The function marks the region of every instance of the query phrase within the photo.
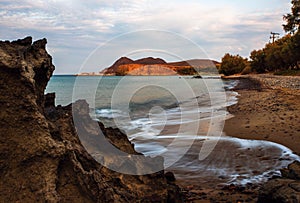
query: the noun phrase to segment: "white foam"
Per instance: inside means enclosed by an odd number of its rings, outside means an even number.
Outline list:
[[[120,111],[122,110],[112,109],[97,109],[96,108],[95,113],[98,118],[108,118],[110,119],[126,115],[123,113],[125,112]]]

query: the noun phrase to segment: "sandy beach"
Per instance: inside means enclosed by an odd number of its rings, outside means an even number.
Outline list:
[[[232,118],[228,119],[225,123],[224,131],[226,135],[231,137],[250,140],[262,140],[269,141],[280,144],[290,149],[296,154],[300,155],[300,118],[299,114],[300,110],[300,77],[287,77],[268,75],[250,75],[234,77],[230,79],[237,79],[240,83],[232,90],[239,93],[238,99],[238,103],[228,108],[229,113],[232,114]],[[197,180],[180,180],[176,182],[179,185],[186,191],[186,202],[257,202],[258,196],[262,183],[241,185],[229,184],[220,184],[214,179],[214,184],[202,178],[197,184]],[[253,167],[257,163],[257,169],[264,164],[265,161],[274,161],[274,165],[268,163],[270,168],[275,167],[277,161],[282,161],[278,158],[275,160],[267,156],[266,153],[275,153],[264,148],[264,157],[260,156],[261,149],[244,152],[246,157],[251,154],[250,158],[245,158],[244,163],[239,164],[235,163],[238,167]],[[235,160],[235,156],[230,158],[230,151],[233,146],[225,143],[221,143],[225,156],[231,160]],[[220,153],[211,154],[211,160],[220,159]],[[255,170],[252,175],[255,176]]]
[[[233,90],[239,92],[239,99],[237,104],[229,107],[228,110],[234,117],[226,121],[224,129],[225,133],[229,136],[245,139],[258,140],[266,140],[281,144],[289,148],[298,155],[300,154],[300,114],[300,77],[273,76],[269,75],[254,75],[252,76],[246,76],[239,79],[239,83],[235,89]]]

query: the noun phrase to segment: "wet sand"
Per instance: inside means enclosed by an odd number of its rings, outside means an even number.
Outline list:
[[[280,175],[279,170],[300,157],[292,153],[300,154],[300,128],[299,124],[300,96],[300,77],[278,77],[266,75],[253,75],[251,76],[240,76],[235,79],[240,81],[233,91],[238,93],[238,103],[228,108],[231,118],[226,120],[224,129],[223,122],[226,116],[226,110],[224,115],[220,112],[214,116],[206,116],[214,120],[203,119],[179,125],[155,126],[162,131],[161,136],[147,137],[147,139],[135,137],[136,150],[151,156],[156,153],[165,157],[165,169],[174,173],[176,178],[176,183],[182,188],[186,195],[185,202],[256,202],[260,188],[269,178]],[[179,137],[178,132],[180,125],[184,128],[184,134]],[[196,137],[194,130],[199,124],[199,128]],[[184,150],[192,143],[191,148],[187,151]],[[198,158],[204,154],[208,154],[202,159]],[[214,123],[213,128],[210,130],[210,123]],[[193,121],[194,117],[188,118],[184,119]],[[220,138],[221,132],[225,131]],[[209,136],[206,131],[210,131]]]
[[[296,154],[300,155],[300,114],[300,77],[285,77],[266,75],[254,75],[250,76],[238,76],[239,83],[234,90],[239,93],[238,99],[238,103],[228,108],[228,111],[234,116],[225,122],[224,131],[227,136],[241,139],[269,141],[280,144],[290,149]],[[186,193],[186,202],[256,202],[261,184],[262,183],[250,183],[241,185],[233,184],[221,184],[225,182],[227,176],[217,176],[221,180],[210,179],[209,175],[203,178],[199,178],[184,179],[180,177],[180,171],[174,170],[175,174],[179,179],[175,182],[180,185]],[[283,158],[271,158],[266,155],[268,152],[271,156],[277,153],[272,152],[273,148],[267,149],[263,143],[262,148],[247,148],[250,151],[245,150],[238,154],[244,156],[245,163],[231,163],[230,165],[236,165],[238,173],[242,174],[240,170],[244,170],[248,167],[257,165],[257,170],[252,171],[253,176],[261,173],[259,166],[263,166],[263,162],[267,162],[265,167],[275,168],[277,163],[282,162]],[[232,142],[222,145],[223,155],[231,161],[235,156],[228,156],[233,147]],[[210,160],[216,159],[221,154],[217,152]],[[265,156],[261,157],[261,150],[262,149]],[[187,171],[182,171],[183,176]]]
[[[239,94],[239,99],[237,104],[228,108],[228,111],[235,116],[226,121],[224,129],[225,133],[229,136],[245,139],[260,140],[266,140],[281,144],[289,148],[296,154],[300,155],[300,77],[288,77],[264,75],[256,75],[254,76],[247,76],[241,79],[239,84],[235,89]]]

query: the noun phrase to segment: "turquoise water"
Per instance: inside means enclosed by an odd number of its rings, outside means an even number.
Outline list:
[[[90,105],[92,117],[99,120],[109,127],[117,127],[125,131],[131,140],[147,136],[155,136],[160,135],[162,130],[168,126],[173,126],[185,124],[189,124],[214,117],[223,117],[224,121],[227,112],[225,107],[236,101],[235,97],[229,95],[225,93],[224,88],[229,88],[234,85],[234,81],[228,81],[224,82],[220,79],[193,79],[192,77],[166,76],[131,76],[125,77],[111,76],[107,77],[89,76],[82,76],[78,77],[72,76],[53,76],[45,92],[56,92],[56,105],[66,105],[79,99],[86,99]],[[198,125],[190,129],[185,129],[186,133],[198,134]],[[207,131],[200,134],[205,135]]]
[[[163,87],[170,87],[179,91],[175,91],[180,94],[180,88],[182,95],[185,88],[178,86],[179,81],[185,81],[180,84],[189,85],[192,89],[195,97],[200,95],[208,91],[205,83],[210,83],[210,87],[214,86],[219,89],[223,88],[223,86],[228,87],[233,86],[232,81],[228,81],[221,85],[220,80],[208,79],[204,82],[198,79],[191,79],[191,77],[165,76],[155,76],[149,77],[145,76],[135,77],[127,77],[124,81],[124,77],[112,76],[107,77],[87,76],[82,76],[78,77],[74,76],[54,75],[50,80],[45,93],[56,92],[56,105],[66,105],[76,100],[81,98],[90,100],[92,95],[89,91],[91,85],[97,84],[96,105],[101,108],[111,106],[111,99],[113,92],[117,89],[125,95],[130,90],[137,87],[140,91],[132,99],[131,103],[145,103],[149,101],[165,99],[168,100],[173,96]],[[75,81],[82,91],[74,97],[73,93]],[[155,83],[156,88],[150,87],[146,87],[142,88],[141,86],[150,86],[149,83]],[[122,86],[117,86],[120,81],[122,81]],[[173,102],[169,100],[169,102]]]
[[[163,156],[165,161],[165,168],[174,172],[177,177],[186,180],[219,183],[232,183],[245,184],[249,182],[263,182],[273,175],[279,175],[279,169],[299,158],[287,148],[278,144],[264,141],[246,140],[228,137],[223,132],[224,121],[229,116],[226,107],[237,102],[237,93],[230,90],[238,81],[223,81],[219,79],[194,79],[190,77],[168,76],[129,76],[123,77],[111,76],[107,77],[93,76],[53,76],[45,92],[56,92],[56,105],[66,105],[79,99],[86,99],[90,105],[92,118],[101,121],[108,127],[116,127],[122,130],[135,145],[136,150],[148,156]]]

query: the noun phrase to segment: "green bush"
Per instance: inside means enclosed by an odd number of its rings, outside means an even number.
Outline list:
[[[235,74],[240,73],[244,70],[247,64],[247,60],[242,57],[238,55],[231,55],[228,53],[226,53],[222,59],[221,65],[219,71],[220,74],[223,74],[227,76],[227,75],[231,75]]]

